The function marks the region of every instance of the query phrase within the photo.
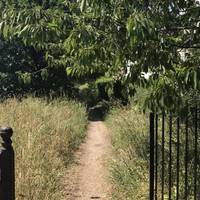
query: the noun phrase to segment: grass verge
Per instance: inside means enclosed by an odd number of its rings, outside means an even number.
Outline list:
[[[120,200],[118,199],[135,200],[141,200],[148,199],[148,163],[148,117],[140,113],[136,108],[132,107],[128,107],[126,108],[116,108],[112,111],[107,119],[107,124],[110,129],[113,148],[114,154],[114,158],[111,164],[111,176],[114,187],[113,199]]]
[[[14,99],[12,99],[0,104],[0,124],[3,126],[7,125],[12,127],[14,130],[13,141],[16,157],[16,200],[53,200],[64,199],[65,191],[62,181],[65,170],[72,156],[73,152],[80,144],[83,140],[86,132],[87,118],[85,108],[78,103],[61,100],[57,100],[47,104],[45,100],[29,98],[19,102]]]

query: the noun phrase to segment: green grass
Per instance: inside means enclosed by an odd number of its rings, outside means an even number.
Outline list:
[[[84,107],[78,103],[70,101],[58,100],[48,103],[45,100],[29,98],[19,102],[14,99],[12,99],[0,104],[0,124],[3,126],[10,126],[14,129],[13,142],[16,155],[16,200],[51,200],[66,199],[64,184],[64,180],[63,180],[66,170],[66,168],[72,157],[74,150],[78,147],[85,137],[87,121],[86,112]]]
[[[135,106],[131,106],[124,108],[114,108],[107,119],[107,123],[111,133],[114,156],[114,158],[111,164],[111,176],[114,187],[113,198],[117,200],[123,199],[132,200],[147,200],[149,191],[149,137],[149,115],[142,114]],[[190,114],[188,117],[189,122],[188,137],[188,142],[189,146],[188,151],[188,199],[194,199],[194,154],[195,156],[194,147],[194,136],[195,138],[194,129],[194,110],[191,109]],[[179,149],[180,147],[179,158],[180,165],[179,172],[180,184],[179,186],[180,198],[184,200],[185,190],[185,142],[185,120],[183,116],[180,120],[180,138]],[[176,168],[177,162],[177,137],[176,118],[174,115],[173,120],[172,143],[172,199],[176,200],[176,182],[177,172]],[[164,167],[165,197],[168,198],[169,164],[169,122],[168,117],[166,117],[165,124],[165,145],[164,152],[165,158]],[[161,151],[162,153],[161,120],[159,120],[158,123],[159,127],[158,131],[159,135],[158,140],[158,199],[161,199],[161,166],[162,158]],[[200,177],[200,163],[198,159],[197,175],[197,181]],[[200,190],[197,188],[198,199],[200,196]]]
[[[121,108],[114,109],[110,114],[107,120],[107,124],[110,128],[112,143],[114,151],[114,158],[111,164],[111,176],[114,187],[113,194],[113,199],[120,200],[120,199],[133,200],[141,200],[147,199],[148,191],[149,188],[148,183],[148,121],[148,117],[140,113],[136,108],[132,107],[128,107],[123,109]]]

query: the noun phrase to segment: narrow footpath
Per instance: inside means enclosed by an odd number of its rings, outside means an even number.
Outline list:
[[[111,188],[109,184],[109,180],[108,163],[109,157],[111,150],[110,138],[106,127],[102,121],[98,121],[96,122],[90,122],[87,135],[86,140],[84,144],[82,144],[75,157],[75,164],[72,165],[68,171],[66,183],[67,195],[66,200],[83,200],[96,199],[107,200],[111,199]]]

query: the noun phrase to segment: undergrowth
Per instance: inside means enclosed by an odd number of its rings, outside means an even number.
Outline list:
[[[131,106],[124,108],[114,108],[107,119],[107,123],[110,128],[110,132],[112,137],[112,143],[114,155],[114,158],[111,164],[111,179],[114,186],[113,199],[119,200],[123,199],[130,200],[147,200],[149,193],[149,133],[149,115],[141,113],[137,107]],[[179,174],[179,198],[184,200],[186,187],[185,183],[186,179],[186,121],[185,116],[188,120],[187,155],[187,199],[194,199],[194,182],[195,162],[197,162],[196,175],[197,173],[197,185],[199,184],[200,164],[199,159],[195,160],[195,108],[190,108],[188,113],[186,112],[179,116],[180,123],[179,126],[179,144],[177,137],[177,117],[175,113],[172,114],[173,118],[172,122],[171,153],[171,172],[172,176],[171,183],[171,199],[177,199],[177,177]],[[164,149],[163,149],[162,138],[162,122],[161,117],[159,114],[158,123],[158,151],[157,155],[158,171],[158,199],[161,199],[162,166],[164,165],[164,198],[168,198],[169,194],[169,174],[170,144],[169,131],[170,133],[169,117],[166,113],[164,125],[165,131]],[[179,152],[178,156],[179,164],[179,169],[177,172],[177,148],[179,145]],[[200,197],[200,191],[197,186],[197,199]],[[164,151],[164,161],[163,163],[162,150]],[[197,110],[197,116],[199,116],[199,110]],[[197,145],[197,152],[199,148],[199,143]],[[198,137],[197,144],[199,140],[199,139]],[[198,122],[198,127],[200,127]],[[197,130],[198,133],[199,128]]]
[[[52,200],[65,199],[66,197],[63,178],[65,170],[72,157],[73,152],[83,140],[85,136],[87,121],[86,112],[84,107],[78,103],[64,100],[56,100],[48,104],[45,100],[29,98],[20,102],[14,99],[7,100],[6,102],[0,104],[0,122],[1,126],[11,126],[14,130],[13,141],[16,157],[16,200]]]
[[[141,113],[134,107],[129,107],[123,108],[116,108],[112,111],[107,119],[107,123],[110,128],[112,142],[114,155],[114,158],[111,164],[111,176],[114,187],[113,198],[117,200],[121,199],[132,200],[145,200],[149,198],[147,198],[149,186],[148,185],[148,156],[149,152],[148,147],[148,117]]]

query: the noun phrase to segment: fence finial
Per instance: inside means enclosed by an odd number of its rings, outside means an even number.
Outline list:
[[[3,127],[1,128],[0,129],[0,136],[2,139],[1,144],[2,142],[2,146],[6,148],[7,147],[11,146],[12,142],[11,138],[13,134],[13,129],[10,127]]]

